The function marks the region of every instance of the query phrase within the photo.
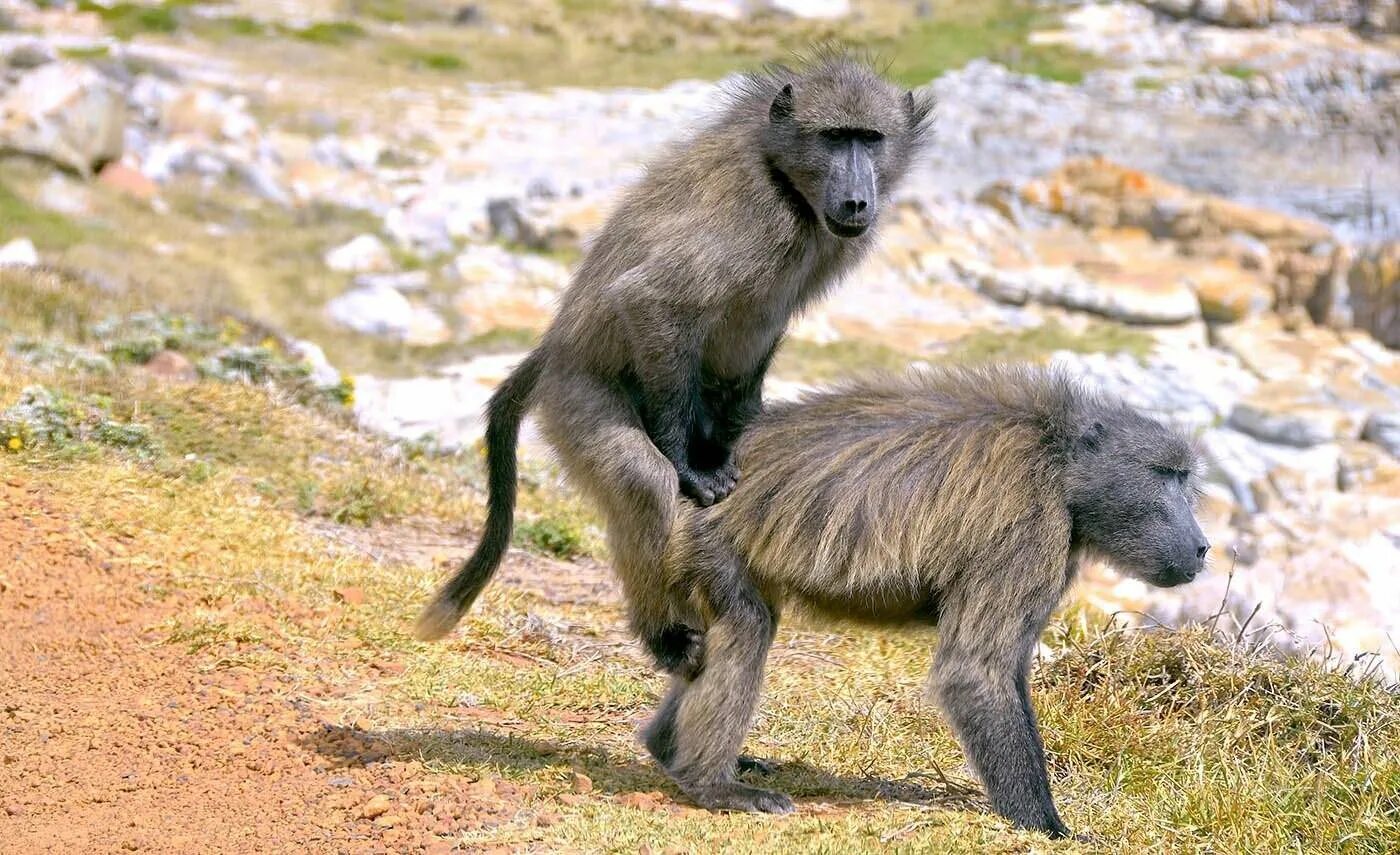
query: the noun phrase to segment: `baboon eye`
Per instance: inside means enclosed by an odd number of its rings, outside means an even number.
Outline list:
[[[829,128],[819,131],[819,135],[823,140],[833,143],[841,143],[854,140],[867,144],[873,144],[881,142],[885,137],[882,133],[874,130],[842,127],[843,128]]]

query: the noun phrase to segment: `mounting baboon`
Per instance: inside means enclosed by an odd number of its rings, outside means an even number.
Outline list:
[[[1068,833],[1054,806],[1028,688],[1029,661],[1040,634],[1084,556],[1096,555],[1158,587],[1187,583],[1201,570],[1208,546],[1191,510],[1196,456],[1188,440],[1118,401],[1086,392],[1060,374],[1039,368],[950,369],[859,383],[772,408],[759,416],[738,443],[736,455],[745,477],[726,501],[708,509],[681,503],[665,561],[642,596],[652,600],[640,608],[671,612],[673,637],[693,639],[692,649],[671,666],[672,686],[643,735],[648,749],[685,792],[705,807],[784,812],[793,806],[786,796],[735,781],[737,755],[757,704],[764,666],[781,606],[792,603],[817,613],[883,624],[936,624],[940,630],[931,683],[995,810],[1016,824],[1060,836]]]
[[[705,506],[726,497],[739,477],[729,448],[760,407],[764,374],[791,316],[820,296],[869,249],[881,208],[929,131],[932,101],[892,86],[865,65],[837,52],[821,52],[800,71],[777,66],[738,78],[727,107],[716,119],[652,163],[643,180],[628,192],[587,253],[541,343],[498,388],[488,406],[486,438],[489,476],[488,517],[476,551],[421,615],[416,633],[424,640],[442,637],[457,623],[491,576],[509,543],[516,487],[515,446],[521,419],[532,406],[567,475],[603,511],[613,562],[634,609],[630,619],[638,635],[663,662],[689,642],[666,635],[668,615],[647,611],[650,587],[682,494]]]

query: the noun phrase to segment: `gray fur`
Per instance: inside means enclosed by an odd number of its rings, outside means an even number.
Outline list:
[[[1044,754],[1028,692],[1029,661],[1040,634],[1086,554],[1101,555],[1125,571],[1158,585],[1183,584],[1201,570],[1207,545],[1191,511],[1197,456],[1188,440],[1117,401],[1089,394],[1061,375],[1037,369],[942,370],[860,383],[771,409],[743,437],[736,454],[746,476],[726,502],[708,509],[681,505],[661,576],[643,596],[662,600],[700,649],[686,652],[666,700],[643,736],[653,755],[695,801],[708,807],[788,811],[787,797],[741,785],[732,776],[739,746],[756,706],[767,651],[781,606],[788,604],[831,616],[884,624],[937,624],[940,639],[931,674],[935,692],[997,811],[1018,825],[1060,836],[1068,833],[1051,799]]]

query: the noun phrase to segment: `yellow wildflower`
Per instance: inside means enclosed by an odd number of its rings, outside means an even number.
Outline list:
[[[11,436],[7,442],[7,446],[10,451],[20,451],[23,447],[23,440],[18,436]]]

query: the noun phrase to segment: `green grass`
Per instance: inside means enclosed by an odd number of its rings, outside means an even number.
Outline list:
[[[895,372],[902,371],[914,356],[881,344],[860,339],[844,339],[836,342],[820,344],[800,339],[790,338],[784,342],[776,356],[772,370],[776,376],[808,382],[821,382],[861,373],[882,371]]]
[[[1258,74],[1257,70],[1247,66],[1237,65],[1227,65],[1219,69],[1222,73],[1235,78],[1246,81],[1252,78]]]
[[[367,34],[365,29],[351,20],[316,22],[303,27],[278,27],[283,33],[297,40],[317,45],[334,46],[343,46],[357,40],[363,39]]]
[[[1149,334],[1118,323],[1106,321],[1092,321],[1081,331],[1072,330],[1051,319],[1040,326],[1020,331],[979,331],[954,342],[943,357],[953,362],[972,363],[999,361],[1040,361],[1057,351],[1069,351],[1077,353],[1127,353],[1142,361],[1151,351],[1154,341]]]
[[[51,250],[64,249],[82,241],[87,236],[84,228],[63,215],[34,206],[2,180],[0,180],[0,244],[19,237],[28,237],[40,250]]]
[[[392,44],[385,47],[383,54],[386,60],[392,63],[406,64],[410,67],[442,72],[456,72],[467,68],[467,63],[461,56],[454,52],[422,49],[408,45]]]
[[[175,9],[187,3],[164,3],[157,5],[147,5],[124,2],[106,6],[87,0],[78,0],[79,11],[95,13],[109,27],[114,35],[121,39],[129,39],[137,35],[148,34],[173,34],[180,28],[180,22]]]

